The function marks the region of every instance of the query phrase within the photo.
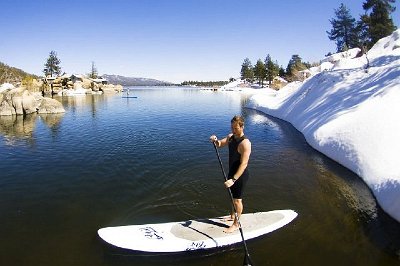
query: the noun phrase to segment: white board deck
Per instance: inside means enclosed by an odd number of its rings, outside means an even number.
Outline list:
[[[150,252],[177,252],[216,248],[234,244],[242,241],[239,230],[232,233],[224,233],[223,230],[227,228],[233,221],[225,221],[223,217],[217,217],[219,218],[191,220],[182,222],[121,226],[103,228],[98,230],[98,234],[103,240],[112,245],[120,248],[137,251]],[[242,226],[244,237],[247,240],[269,233],[282,227],[289,223],[297,217],[297,213],[291,210],[273,210],[275,211],[242,214],[240,220]]]

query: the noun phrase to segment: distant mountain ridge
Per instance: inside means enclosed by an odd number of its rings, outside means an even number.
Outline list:
[[[118,84],[124,86],[167,86],[174,85],[174,84],[170,82],[147,78],[129,77],[122,76],[118,75],[113,75],[105,74],[101,76],[109,81],[109,83],[114,84]]]
[[[124,86],[170,86],[175,84],[170,82],[147,78],[132,77],[128,77],[117,75],[105,74],[101,76],[109,81],[110,84],[118,84]],[[4,83],[10,83],[14,85],[21,83],[23,79],[29,77],[39,79],[40,77],[26,72],[20,69],[13,67],[7,65],[1,62],[0,63],[0,85]]]

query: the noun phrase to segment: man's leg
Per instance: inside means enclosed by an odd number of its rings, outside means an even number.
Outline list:
[[[228,229],[224,230],[225,233],[230,233],[235,231],[239,229],[239,223],[237,219],[238,217],[240,220],[241,213],[242,215],[243,208],[242,199],[234,199],[234,205],[236,209],[237,213],[237,218],[233,213],[234,218],[234,222],[233,223]]]

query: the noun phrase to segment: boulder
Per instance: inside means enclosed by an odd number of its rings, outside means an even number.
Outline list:
[[[90,79],[84,78],[83,77],[82,86],[84,89],[91,89],[92,86],[91,85],[92,81]]]
[[[37,111],[38,103],[33,94],[27,90],[24,90],[22,94],[22,102],[23,114],[29,114],[34,113]]]
[[[105,93],[119,93],[123,91],[123,87],[121,85],[105,84],[107,85],[102,85],[100,89],[101,90]]]
[[[0,115],[25,115],[38,112],[40,109],[40,113],[60,113],[65,111],[61,103],[56,100],[48,98],[44,98],[27,90],[22,87],[19,88],[11,89],[4,91],[0,94]]]
[[[6,92],[6,100],[12,105],[15,110],[16,114],[19,115],[34,113],[36,112],[37,103],[32,93],[27,90],[23,88],[17,88]]]
[[[0,116],[2,116],[15,115],[16,113],[14,108],[13,107],[8,101],[4,100],[0,103]]]
[[[65,111],[65,110],[60,102],[54,99],[44,97],[41,101],[37,112],[40,114],[49,114],[64,113]]]
[[[12,97],[12,105],[14,109],[16,114],[18,115],[22,115],[24,114],[23,109],[22,100],[22,96],[18,96],[16,95]]]

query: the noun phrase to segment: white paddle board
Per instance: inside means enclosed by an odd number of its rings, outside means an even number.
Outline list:
[[[154,224],[134,225],[102,228],[98,230],[98,234],[103,240],[112,245],[120,248],[137,251],[150,252],[178,252],[216,248],[231,245],[242,241],[239,230],[232,233],[226,233],[222,231],[227,228],[233,221],[225,221],[224,217],[217,217],[219,218],[191,220],[182,222],[175,222]],[[291,222],[298,214],[291,210],[273,210],[275,211],[241,214],[240,221],[244,236],[246,240],[258,237],[271,232],[280,228]]]

